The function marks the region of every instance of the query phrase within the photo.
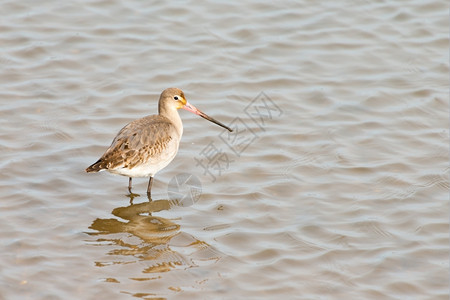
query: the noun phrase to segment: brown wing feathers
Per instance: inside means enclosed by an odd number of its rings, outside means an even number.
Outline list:
[[[172,125],[167,118],[160,116],[150,116],[136,120],[123,127],[114,139],[111,145],[99,160],[87,168],[85,172],[97,172],[103,169],[128,168],[132,168],[141,163],[145,163],[154,156],[164,151],[165,148],[172,138],[170,134]]]

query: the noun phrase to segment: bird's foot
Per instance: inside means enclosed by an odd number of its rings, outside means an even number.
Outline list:
[[[139,197],[141,195],[133,193],[130,191],[130,193],[126,195],[126,196],[130,198],[130,203],[132,206],[133,202],[133,201],[135,197]]]
[[[151,194],[152,193],[147,192],[147,197],[150,203],[152,201]]]

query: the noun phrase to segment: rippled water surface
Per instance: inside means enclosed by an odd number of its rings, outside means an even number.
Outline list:
[[[269,2],[183,1],[175,3],[140,1],[1,1],[0,36],[0,143],[1,147],[0,216],[0,299],[448,299],[449,294],[448,39],[448,1],[287,1]],[[135,178],[133,191],[140,194],[131,204],[127,192],[127,178],[106,173],[86,174],[83,170],[101,155],[121,127],[131,120],[157,112],[157,100],[162,90],[173,85],[183,89],[189,101],[207,113],[238,130],[232,136],[219,127],[185,111],[180,111],[186,129],[175,161],[155,176],[152,203],[144,196],[148,180]],[[201,184],[187,185],[178,178],[190,178]]]

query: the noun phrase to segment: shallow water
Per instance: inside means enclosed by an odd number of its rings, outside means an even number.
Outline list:
[[[43,0],[37,5],[32,1],[3,1],[0,23],[1,168],[0,299],[294,299],[449,299],[448,154],[448,3],[444,1],[335,2],[321,3],[313,1],[268,3],[252,1],[241,4],[188,1],[174,4],[139,1],[78,1],[66,2]],[[184,111],[180,112],[185,126],[180,150],[174,161],[154,178],[152,203],[145,198],[147,179],[134,179],[134,192],[142,194],[132,201],[126,196],[127,178],[104,173],[87,175],[83,170],[101,155],[119,129],[129,121],[156,112],[159,92],[172,85],[183,89],[189,101],[210,115],[236,129],[234,136],[213,124]],[[185,173],[194,183],[179,186],[178,176]]]

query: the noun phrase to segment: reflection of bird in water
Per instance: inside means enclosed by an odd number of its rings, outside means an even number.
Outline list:
[[[150,177],[147,189],[147,194],[150,200],[153,176],[160,170],[167,166],[176,156],[183,131],[183,127],[181,119],[178,113],[178,109],[183,108],[225,128],[231,132],[230,128],[210,117],[186,101],[184,94],[180,89],[174,88],[168,88],[161,93],[158,108],[159,114],[149,116],[133,121],[121,129],[110,146],[98,161],[87,168],[86,172],[96,172],[104,170],[129,177],[129,182],[128,189],[131,195],[132,181],[132,177]]]
[[[89,228],[98,231],[89,235],[99,235],[121,233],[128,233],[139,238],[142,242],[135,244],[131,241],[127,242],[123,240],[131,238],[120,239],[114,238],[109,241],[121,247],[110,252],[111,255],[122,256],[133,256],[141,260],[152,261],[151,265],[144,270],[144,273],[164,272],[168,271],[178,265],[189,265],[183,256],[170,249],[167,244],[175,235],[179,233],[180,226],[167,219],[150,215],[144,214],[169,209],[170,205],[169,200],[156,200],[158,201],[147,202],[114,209],[112,213],[116,216],[129,222],[124,222],[117,219],[96,219]],[[97,241],[106,241],[103,238]],[[96,265],[102,265],[102,263],[96,263]],[[117,261],[113,263],[122,263]]]
[[[164,244],[179,231],[179,225],[167,219],[150,215],[152,212],[157,212],[162,210],[166,210],[170,208],[170,204],[168,200],[158,200],[156,201],[148,202],[122,207],[115,208],[112,212],[114,215],[129,222],[122,222],[116,219],[96,219],[90,227],[92,229],[99,231],[99,234],[105,234],[124,232],[130,233],[140,238],[146,242],[157,244]],[[149,215],[141,215],[145,213],[151,213]]]
[[[112,211],[113,215],[121,219],[96,219],[89,228],[95,232],[88,232],[89,235],[99,237],[95,240],[100,245],[107,247],[115,247],[107,253],[114,256],[113,262],[96,262],[96,266],[104,266],[112,264],[127,264],[131,261],[125,257],[133,257],[136,262],[142,262],[146,266],[142,273],[166,272],[178,267],[189,268],[195,266],[195,261],[199,260],[204,264],[209,261],[214,262],[220,259],[222,255],[205,242],[201,241],[186,233],[180,231],[180,225],[168,219],[151,215],[151,213],[170,209],[174,204],[168,200],[158,200],[136,204],[126,207],[118,207]],[[171,244],[190,253],[188,257],[175,250],[171,249]],[[126,233],[124,237],[117,238],[119,233]],[[104,236],[110,234],[114,234],[110,239]],[[140,238],[137,243],[135,237]]]
[[[167,210],[177,204],[168,200],[158,200],[115,208],[112,212],[117,218],[102,219],[98,218],[90,225],[88,234],[96,239],[88,243],[107,249],[107,254],[111,259],[102,258],[94,264],[99,267],[114,266],[120,265],[127,270],[123,273],[113,276],[117,278],[107,278],[112,282],[121,282],[120,276],[131,277],[135,280],[143,281],[155,278],[155,273],[161,273],[170,271],[174,269],[188,269],[201,265],[213,264],[225,256],[205,242],[181,230],[180,225],[168,219],[151,215],[152,213]],[[128,264],[136,263],[139,268],[143,266],[142,273],[151,273],[150,277],[135,275],[135,269]]]

